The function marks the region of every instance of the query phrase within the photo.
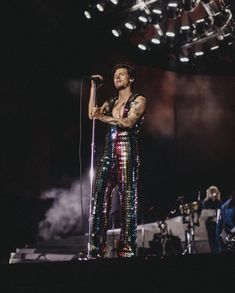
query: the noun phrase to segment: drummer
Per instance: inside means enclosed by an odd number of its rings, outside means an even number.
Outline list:
[[[209,217],[205,220],[205,224],[207,232],[208,237],[208,241],[211,253],[217,253],[219,249],[218,246],[216,235],[216,224],[218,212],[221,206],[221,195],[220,191],[218,187],[214,185],[212,185],[207,189],[205,198],[202,202],[202,208],[204,209],[208,209],[213,210],[213,211]]]

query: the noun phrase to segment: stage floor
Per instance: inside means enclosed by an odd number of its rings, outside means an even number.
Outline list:
[[[93,260],[83,260],[73,259],[69,261],[34,261],[26,263],[2,264],[0,267],[1,273],[0,292],[24,293],[29,292],[36,293],[41,292],[45,293],[50,292],[54,292],[58,293],[63,292],[69,293],[82,292],[120,292],[142,292],[146,293],[153,292],[212,292],[216,291],[225,292],[229,290],[234,293],[235,255],[229,254],[221,254],[217,255],[207,254],[198,254],[196,255],[183,255],[159,257],[136,257],[123,259],[117,258],[109,258]]]

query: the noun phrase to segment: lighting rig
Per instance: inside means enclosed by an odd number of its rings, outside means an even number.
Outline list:
[[[139,49],[147,52],[157,50],[157,48],[162,48],[173,54],[181,63],[186,63],[193,59],[198,59],[205,55],[209,54],[226,47],[234,46],[235,34],[235,24],[232,11],[232,0],[148,0],[144,1],[140,0],[135,1],[115,0],[104,0],[100,1],[92,1],[88,2],[87,7],[84,11],[84,17],[95,24],[103,23],[110,33],[115,38],[126,38]]]

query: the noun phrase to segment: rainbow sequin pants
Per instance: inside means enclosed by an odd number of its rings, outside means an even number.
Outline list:
[[[103,256],[106,248],[108,223],[111,206],[112,192],[115,186],[118,185],[120,199],[121,221],[121,231],[117,251],[119,256],[131,256],[135,255],[137,235],[137,198],[139,165],[138,142],[137,135],[131,132],[118,130],[117,127],[111,127],[106,139],[104,153],[97,168],[92,200],[91,235],[90,247],[94,256]]]

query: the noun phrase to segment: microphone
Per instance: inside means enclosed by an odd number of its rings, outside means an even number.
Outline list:
[[[90,79],[91,80],[97,83],[103,83],[103,77],[101,76],[91,76]]]

